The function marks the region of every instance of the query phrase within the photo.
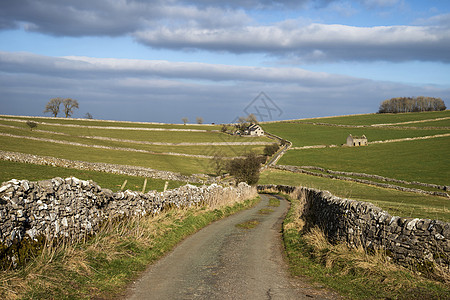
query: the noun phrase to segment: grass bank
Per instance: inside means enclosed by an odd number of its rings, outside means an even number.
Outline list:
[[[203,207],[181,210],[172,210],[166,211],[156,216],[137,219],[128,219],[113,223],[107,223],[99,233],[87,242],[75,245],[60,244],[55,247],[45,247],[28,266],[19,270],[0,271],[0,299],[16,299],[20,298],[33,299],[108,299],[120,297],[125,295],[127,285],[144,271],[148,265],[154,262],[168,252],[182,240],[212,222],[252,206],[258,202],[260,198],[255,198],[227,206],[216,208]]]
[[[304,223],[301,217],[301,202],[293,197],[288,197],[292,204],[283,224],[283,238],[291,274],[295,276],[307,276],[313,281],[331,288],[346,297],[353,299],[412,299],[416,298],[431,299],[447,299],[450,294],[450,290],[448,278],[439,278],[440,280],[431,280],[409,270],[391,263],[383,253],[368,254],[364,249],[350,249],[342,244],[333,245],[328,242],[323,232],[316,227],[307,232],[303,230]]]

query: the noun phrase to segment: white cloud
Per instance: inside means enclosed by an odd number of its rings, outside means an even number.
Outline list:
[[[182,28],[172,29],[165,27],[136,33],[137,40],[150,46],[173,49],[199,49],[213,51],[228,51],[234,53],[262,52],[277,56],[292,55],[307,59],[321,53],[320,58],[327,61],[352,60],[375,60],[398,61],[417,60],[450,62],[450,29],[431,26],[392,26],[360,27],[340,25],[312,24],[295,28],[286,28],[279,24],[267,26],[248,26],[237,29]]]

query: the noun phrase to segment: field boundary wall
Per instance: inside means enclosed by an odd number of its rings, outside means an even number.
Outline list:
[[[410,218],[403,218],[396,216],[392,216],[387,212],[370,203],[336,197],[329,192],[310,188],[281,185],[260,185],[258,191],[276,191],[292,195],[303,202],[301,218],[305,220],[307,227],[317,226],[323,229],[328,238],[332,242],[343,242],[352,247],[362,246],[366,249],[372,249],[377,250],[384,249],[388,255],[401,265],[417,267],[428,267],[434,263],[438,264],[450,273],[450,223],[437,220]]]

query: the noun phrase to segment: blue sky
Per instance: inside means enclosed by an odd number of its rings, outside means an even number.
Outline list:
[[[229,122],[249,111],[245,108],[252,103],[263,122],[269,119],[258,110],[258,100],[252,102],[263,91],[281,111],[270,119],[285,119],[376,112],[381,101],[392,97],[425,95],[442,98],[449,107],[450,94],[450,1],[435,0],[421,1],[391,0],[304,0],[261,1],[245,0],[235,1],[179,0],[157,1],[131,0],[18,0],[0,2],[0,114],[41,115],[47,101],[54,97],[70,97],[78,100],[80,107],[73,117],[82,117],[88,112],[96,118],[107,119],[180,123],[184,116],[194,122],[199,115],[207,122]]]

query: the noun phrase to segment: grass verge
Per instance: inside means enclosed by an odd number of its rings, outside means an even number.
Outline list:
[[[283,238],[291,274],[295,276],[307,276],[313,281],[331,288],[346,297],[354,299],[410,299],[414,298],[435,299],[447,299],[450,294],[450,288],[448,284],[423,278],[418,274],[389,262],[386,256],[381,252],[371,255],[362,249],[350,249],[342,244],[333,245],[329,243],[320,229],[314,228],[307,232],[303,231],[303,222],[300,217],[301,205],[299,200],[287,197],[292,203],[283,225]]]
[[[156,216],[137,219],[126,219],[112,223],[105,224],[104,228],[94,237],[83,243],[72,245],[62,243],[54,247],[43,247],[43,251],[28,265],[22,269],[5,271],[0,272],[0,299],[90,299],[94,298],[109,299],[123,296],[127,285],[150,265],[174,247],[182,240],[212,222],[253,206],[259,201],[259,197],[228,206],[224,206],[213,210],[205,207],[180,210],[172,210],[166,211]]]

